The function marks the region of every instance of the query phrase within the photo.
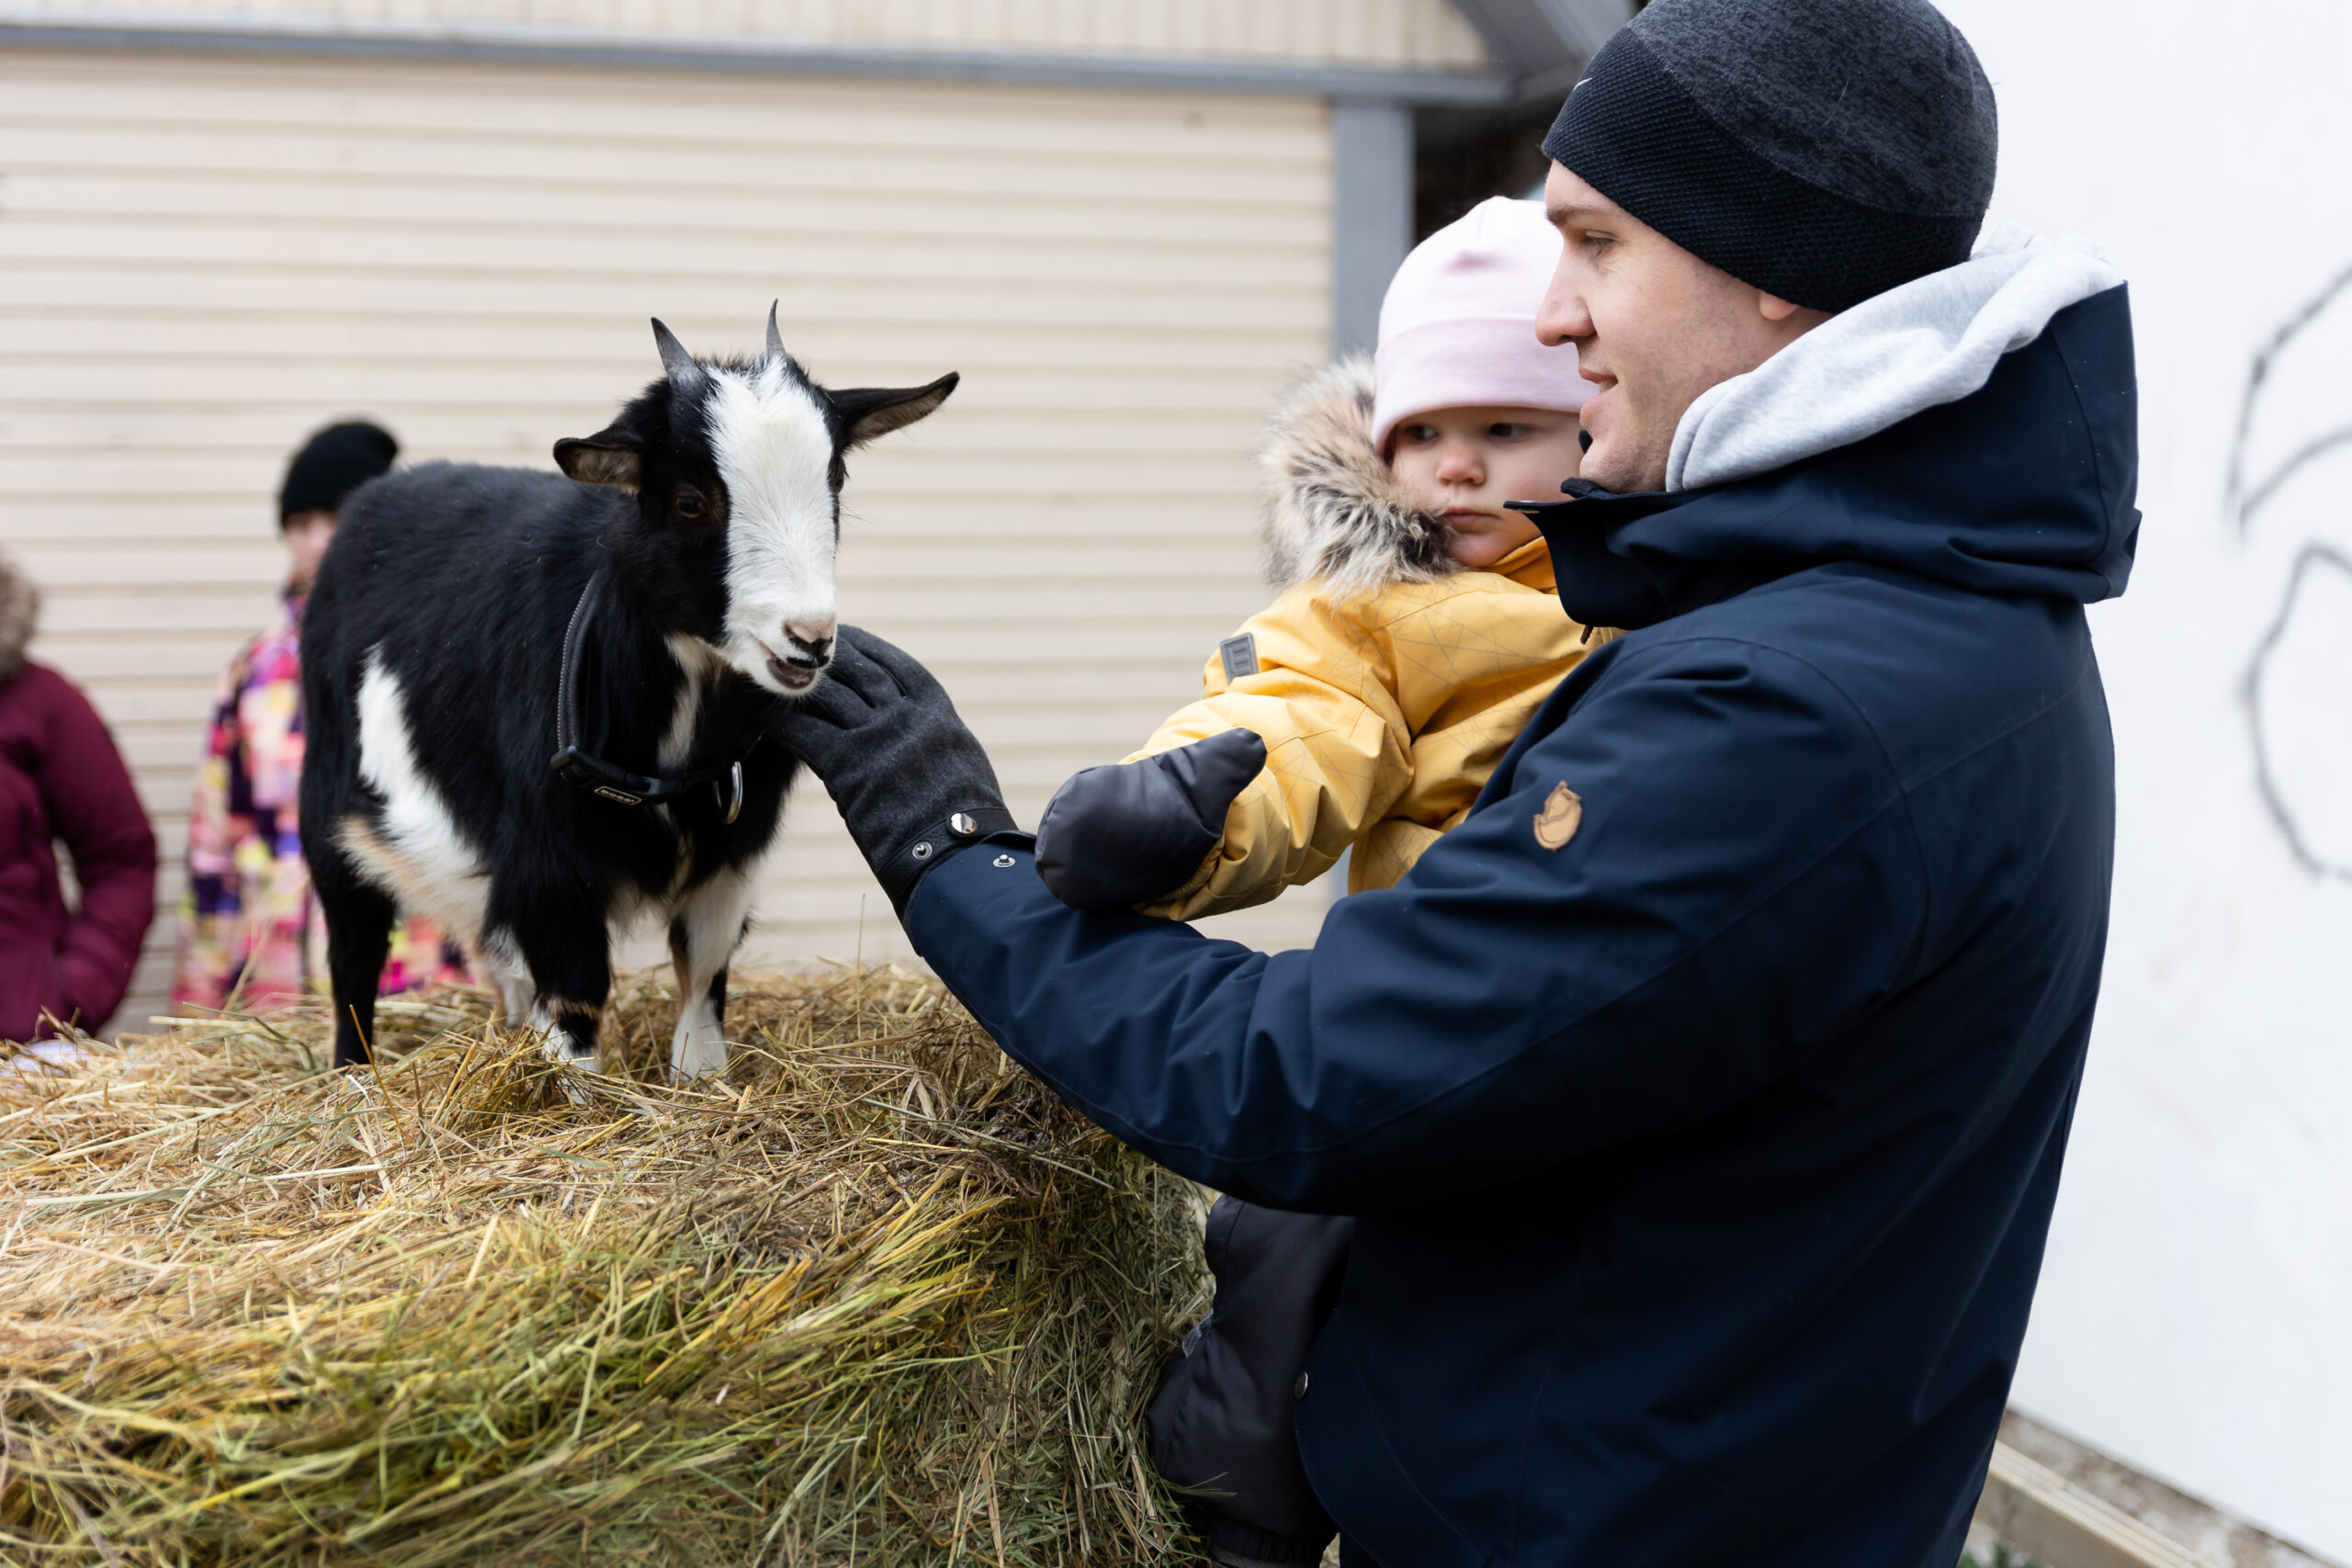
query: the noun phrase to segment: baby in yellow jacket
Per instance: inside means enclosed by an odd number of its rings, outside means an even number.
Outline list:
[[[1324,874],[1351,846],[1350,891],[1393,886],[1441,834],[1460,822],[1508,746],[1566,671],[1607,636],[1569,621],[1557,602],[1548,551],[1532,522],[1504,502],[1554,500],[1578,468],[1578,410],[1595,389],[1577,374],[1575,348],[1540,344],[1532,321],[1562,243],[1536,203],[1494,197],[1421,243],[1401,266],[1384,302],[1377,359],[1344,358],[1306,382],[1276,414],[1263,460],[1272,488],[1265,538],[1269,570],[1282,595],[1221,645],[1205,670],[1203,698],[1172,715],[1126,763],[1082,772],[1061,789],[1040,822],[1039,873],[1067,903],[1188,919],[1250,906]]]

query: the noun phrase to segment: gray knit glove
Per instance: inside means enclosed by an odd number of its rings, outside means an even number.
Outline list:
[[[851,833],[901,918],[922,875],[956,852],[991,837],[1017,830],[989,759],[938,682],[917,660],[882,639],[854,626],[842,626],[832,665],[810,696],[779,706],[771,723],[774,733],[817,773],[842,815]]]

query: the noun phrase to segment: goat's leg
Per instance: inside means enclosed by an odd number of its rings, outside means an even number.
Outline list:
[[[523,1028],[529,1021],[536,998],[529,969],[510,934],[503,931],[486,934],[480,944],[478,955],[480,965],[498,989],[500,999],[500,1021],[509,1028]]]
[[[752,895],[751,878],[741,872],[729,869],[691,891],[673,914],[669,935],[681,1006],[670,1058],[673,1079],[683,1081],[723,1071],[728,1062],[723,1029],[728,964],[744,932]]]
[[[326,923],[328,967],[335,1011],[334,1064],[339,1067],[363,1065],[371,1059],[374,1010],[397,911],[389,895],[357,878],[339,852],[332,849],[312,855],[313,892]]]
[[[542,1048],[551,1060],[594,1068],[596,1065],[601,1012],[609,994],[611,979],[607,927],[602,911],[577,896],[550,893],[514,901],[522,907],[517,917],[497,928],[519,954],[528,972],[534,997],[530,1020],[542,1034]]]

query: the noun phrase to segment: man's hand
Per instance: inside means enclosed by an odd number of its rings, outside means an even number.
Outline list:
[[[812,694],[779,710],[771,728],[821,779],[866,860],[901,917],[922,874],[957,850],[1018,827],[1005,805],[991,763],[936,680],[920,663],[892,645],[854,626],[842,626],[833,664]]]
[[[1087,911],[1124,910],[1188,892],[1209,855],[1220,846],[1230,805],[1264,767],[1267,752],[1261,738],[1248,729],[1234,729],[1131,763],[1094,767],[1078,773],[1057,791],[1042,818],[1035,852],[1038,874],[1062,902]]]

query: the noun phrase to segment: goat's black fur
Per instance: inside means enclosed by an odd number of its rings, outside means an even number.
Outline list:
[[[649,386],[605,433],[557,447],[566,472],[601,484],[531,471],[436,462],[376,480],[351,496],[304,613],[302,664],[308,751],[300,792],[304,838],[328,931],[339,1065],[364,1061],[396,900],[456,921],[508,986],[510,1014],[526,994],[574,1058],[591,1055],[609,983],[609,930],[639,910],[670,919],[684,1014],[706,996],[723,1009],[726,958],[741,936],[741,888],[775,837],[797,761],[763,730],[763,711],[806,688],[830,657],[831,542],[823,543],[825,637],[763,627],[764,667],[730,615],[729,570],[738,523],[710,424],[714,371],[800,388],[823,415],[833,455],[821,484],[837,530],[842,451],[936,408],[956,378],[918,389],[827,393],[774,344],[765,358],[695,366],[665,341],[672,373]],[[720,788],[698,789],[661,807],[617,805],[563,782],[550,768],[564,628],[600,564],[609,581],[580,663],[579,745],[631,773],[673,775],[742,759],[741,815],[727,823]],[[397,681],[413,764],[462,842],[436,858],[363,773],[361,690],[370,666]],[[700,701],[684,753],[660,754],[692,682]],[[696,932],[698,896],[733,929]]]

